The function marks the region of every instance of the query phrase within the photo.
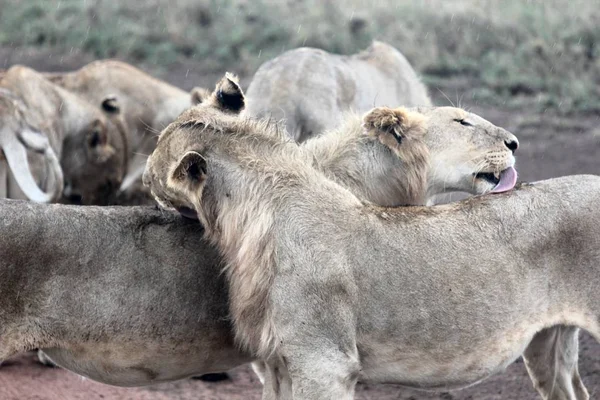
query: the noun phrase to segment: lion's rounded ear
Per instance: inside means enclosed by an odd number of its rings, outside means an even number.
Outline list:
[[[177,166],[171,175],[171,179],[179,183],[188,182],[194,184],[202,183],[206,177],[207,167],[207,163],[204,157],[200,153],[193,151],[188,151],[180,160]]]
[[[420,113],[410,111],[402,107],[394,109],[386,107],[377,107],[366,113],[363,119],[363,126],[367,134],[376,137],[384,133],[392,134],[399,144],[405,138],[409,137],[420,138],[424,136],[426,130],[425,125],[425,117]]]
[[[245,98],[242,90],[239,84],[237,76],[228,72],[227,72],[223,78],[217,83],[213,96],[215,102],[215,106],[223,111],[232,112],[237,114],[243,110],[245,106]]]
[[[118,103],[117,97],[114,95],[108,95],[102,100],[101,104],[102,110],[108,113],[115,114],[120,112],[120,107]]]
[[[211,95],[210,91],[204,88],[200,87],[195,87],[190,91],[192,105],[197,105],[202,103],[209,99]]]

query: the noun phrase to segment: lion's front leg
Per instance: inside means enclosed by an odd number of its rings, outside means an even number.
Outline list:
[[[545,400],[589,400],[589,395],[582,382],[578,370],[578,337],[579,329],[571,326],[555,326],[541,331],[537,333],[525,351],[523,356],[527,369],[535,387]]]

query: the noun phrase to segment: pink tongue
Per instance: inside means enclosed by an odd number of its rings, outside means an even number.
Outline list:
[[[517,180],[517,171],[512,167],[510,167],[505,170],[501,172],[500,179],[499,183],[492,189],[491,193],[498,193],[505,192],[512,189],[515,185]]]

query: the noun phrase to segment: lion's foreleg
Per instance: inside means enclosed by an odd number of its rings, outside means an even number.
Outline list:
[[[589,396],[581,380],[578,370],[578,337],[579,329],[571,326],[555,326],[541,331],[537,333],[525,351],[523,356],[527,369],[536,389],[545,400],[588,400]]]

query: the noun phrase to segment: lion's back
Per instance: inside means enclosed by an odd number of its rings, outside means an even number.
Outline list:
[[[298,141],[302,141],[339,125],[344,111],[365,112],[373,107],[382,105],[401,106],[431,105],[426,89],[404,56],[391,46],[375,41],[369,48],[357,54],[349,56],[335,55],[319,49],[301,48],[289,51],[270,61],[263,64],[256,73],[247,92],[248,105],[247,114],[257,117],[270,117],[277,120],[285,120],[288,133]]]

